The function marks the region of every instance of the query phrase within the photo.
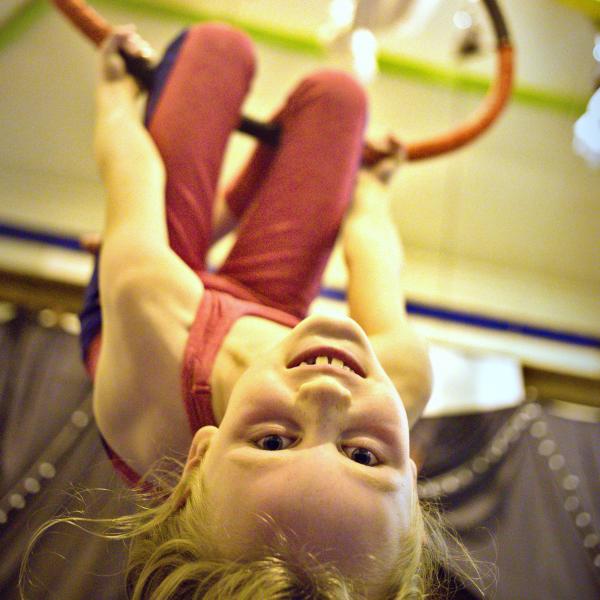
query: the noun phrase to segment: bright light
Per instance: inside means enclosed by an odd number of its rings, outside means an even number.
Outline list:
[[[464,11],[458,11],[454,14],[453,21],[454,24],[457,28],[465,30],[468,29],[473,25],[473,21],[472,17],[468,12]]]
[[[591,167],[596,168],[600,167],[600,89],[598,89],[589,101],[586,112],[576,122],[574,126],[574,132],[573,147],[575,152],[586,160]]]
[[[431,344],[429,352],[434,374],[434,382],[432,395],[426,409],[426,415],[430,417],[500,409],[520,405],[525,395],[521,365],[515,357],[507,355],[467,352],[454,347]]]
[[[333,26],[340,29],[346,28],[351,26],[353,22],[356,8],[356,2],[353,0],[332,0],[329,6],[329,14]]]
[[[359,29],[353,32],[351,44],[353,53],[355,56],[372,55],[376,52],[377,46],[377,42],[373,33],[366,29]]]
[[[377,72],[377,61],[376,57],[377,51],[377,41],[374,35],[370,30],[364,29],[358,29],[352,33],[351,42],[351,47],[354,69],[359,79],[364,83],[370,82],[374,77]]]
[[[593,49],[593,55],[594,59],[598,62],[600,62],[600,35],[597,35],[595,39],[595,45]]]
[[[356,9],[356,4],[357,0],[331,0],[329,7],[329,17],[326,22],[320,25],[318,32],[319,38],[323,41],[328,44],[334,40],[343,32],[351,29],[354,21]]]

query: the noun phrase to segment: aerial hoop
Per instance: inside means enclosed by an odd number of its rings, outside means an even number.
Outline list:
[[[496,0],[482,0],[493,25],[497,43],[496,77],[481,105],[465,121],[449,131],[423,140],[403,142],[390,135],[386,148],[365,141],[362,160],[364,165],[371,166],[387,157],[401,155],[404,160],[411,161],[435,157],[452,151],[464,146],[478,137],[495,121],[505,106],[511,94],[513,75],[513,49],[506,24]],[[52,0],[58,9],[87,37],[96,45],[100,45],[113,29],[109,23],[83,0]],[[237,129],[270,144],[277,144],[280,131],[276,124],[263,123],[243,116]],[[153,80],[153,67],[148,59],[122,54],[129,71],[146,89],[151,88]]]

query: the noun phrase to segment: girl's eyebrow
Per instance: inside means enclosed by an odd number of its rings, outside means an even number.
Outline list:
[[[242,435],[251,427],[269,423],[276,424],[282,424],[292,432],[298,432],[298,425],[290,416],[289,408],[283,405],[271,405],[255,407],[248,407],[240,416],[235,425],[234,429],[235,435]]]
[[[402,439],[400,425],[391,422],[384,416],[378,416],[374,418],[371,413],[367,414],[362,410],[349,416],[348,423],[348,427],[350,431],[356,430],[357,433],[371,433],[380,439],[387,445],[395,449],[400,449],[404,443]]]

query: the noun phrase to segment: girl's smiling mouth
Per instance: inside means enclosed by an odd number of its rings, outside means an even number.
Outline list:
[[[333,347],[327,346],[321,346],[308,349],[302,352],[294,358],[286,367],[290,369],[305,365],[309,366],[313,365],[326,367],[327,366],[356,374],[362,378],[366,378],[366,372],[353,355],[348,351]]]

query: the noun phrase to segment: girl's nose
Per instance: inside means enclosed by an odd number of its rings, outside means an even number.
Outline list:
[[[330,412],[332,411],[344,413],[347,411],[352,401],[352,393],[340,383],[334,376],[326,375],[321,375],[310,380],[304,383],[299,387],[297,395],[297,402],[313,409],[313,410]]]

